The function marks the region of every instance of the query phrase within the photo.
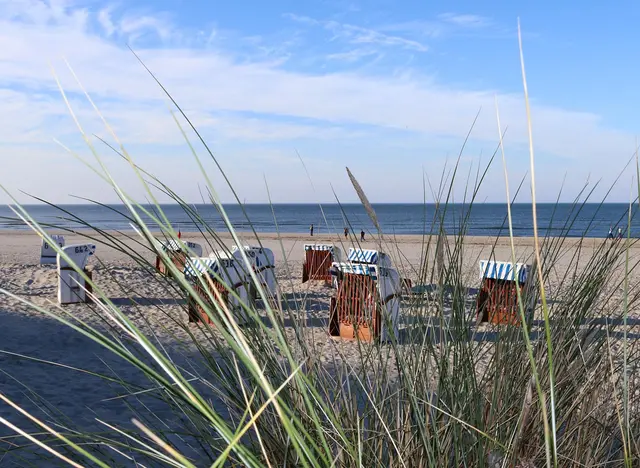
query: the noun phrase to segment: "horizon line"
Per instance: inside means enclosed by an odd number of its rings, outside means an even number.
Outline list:
[[[336,205],[334,206],[353,206],[362,205],[362,202],[348,202],[344,203],[332,202],[279,202],[275,203],[263,202],[242,203],[234,202],[222,202],[221,205],[226,206],[240,205],[247,206],[286,206],[290,205],[299,206]],[[26,203],[18,205],[23,207],[46,206],[53,208],[59,207],[80,206],[125,206],[125,203],[109,202],[94,203]],[[629,201],[585,202],[580,203],[572,202],[537,202],[536,205],[573,205],[577,206],[586,205],[603,205],[622,204],[629,205]],[[418,206],[431,205],[436,205],[437,202],[371,202],[371,205],[414,205]],[[442,205],[506,205],[508,202],[475,202],[439,202]],[[193,203],[185,202],[184,205],[195,206],[216,206],[216,204],[210,203]],[[158,203],[159,206],[181,206],[181,204],[176,202],[167,202],[163,203]],[[532,202],[514,202],[510,205],[532,205]],[[13,203],[3,203],[2,207],[17,206],[18,204]],[[145,206],[157,206],[152,203],[138,203],[138,205]]]

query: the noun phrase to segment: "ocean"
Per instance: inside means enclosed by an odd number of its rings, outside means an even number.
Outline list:
[[[363,229],[368,233],[374,233],[374,227],[362,205],[311,204],[244,205],[249,220],[257,232],[308,233],[310,225],[314,224],[314,234],[342,233],[345,226],[358,233]],[[626,229],[629,204],[588,204],[576,206],[569,204],[537,204],[539,235],[578,237],[606,237],[609,227]],[[131,230],[126,209],[123,205],[86,205],[64,205],[57,208],[44,205],[25,205],[29,213],[40,223],[75,230],[87,229],[84,223],[106,230]],[[457,234],[463,225],[467,235],[490,236],[508,236],[507,211],[506,204],[484,204],[475,204],[470,211],[468,205],[456,204],[449,205],[443,215],[446,234]],[[421,234],[437,233],[438,224],[434,223],[435,204],[373,204],[382,231],[388,234]],[[533,236],[532,209],[531,204],[513,204],[512,209],[514,235],[520,237]],[[175,228],[183,232],[198,231],[197,223],[179,205],[162,205],[162,209]],[[218,208],[212,205],[191,205],[214,230],[222,231],[226,229]],[[7,206],[0,206],[0,229],[30,230]],[[250,231],[250,224],[238,204],[223,206],[235,228],[240,231]],[[640,222],[634,215],[631,232],[635,238],[640,232]],[[142,217],[153,226],[150,218]],[[635,214],[638,207],[634,207],[631,214]]]

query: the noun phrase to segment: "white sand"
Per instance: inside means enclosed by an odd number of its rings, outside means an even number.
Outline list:
[[[128,426],[132,414],[124,404],[124,399],[104,401],[124,393],[119,384],[110,385],[100,378],[66,368],[28,360],[24,356],[118,377],[144,388],[149,388],[149,381],[130,365],[79,333],[13,298],[0,294],[0,391],[22,407],[47,421],[53,420],[45,413],[59,410],[78,427],[104,429],[94,418],[99,418],[110,424]],[[159,276],[146,272],[124,255],[99,241],[96,256],[91,262],[95,267],[94,280],[106,295],[119,305],[132,321],[165,348],[180,365],[193,366],[200,360],[192,347],[179,344],[190,340],[184,328],[196,329],[195,325],[187,323],[186,309],[177,295]],[[343,242],[337,238],[282,235],[282,247],[274,234],[260,234],[262,243],[273,250],[278,261],[278,274],[285,299],[307,316],[311,337],[317,344],[317,359],[325,364],[333,361],[338,351],[349,359],[357,355],[356,343],[327,338],[328,300],[332,290],[316,283],[300,284],[304,242]],[[55,266],[39,266],[40,240],[34,233],[0,232],[0,288],[52,311],[56,310],[57,280]],[[416,280],[415,270],[420,262],[423,238],[419,236],[401,236],[395,239],[398,250],[387,247],[382,249],[391,254],[402,275]],[[467,271],[466,285],[478,288],[477,259],[487,258],[492,246],[487,238],[468,238],[465,243],[464,262]],[[105,329],[105,318],[96,307],[84,304],[63,306],[75,318]],[[0,402],[0,416],[30,431],[36,429],[13,409]],[[145,397],[144,402],[157,417],[170,420],[172,414],[162,402]],[[517,255],[521,260],[532,254],[532,239],[517,239]],[[0,459],[0,466],[26,466],[18,457],[27,455],[21,451]],[[510,248],[507,239],[501,239],[495,251],[498,260],[510,260]],[[556,265],[560,271],[577,250],[575,246],[569,246]],[[602,240],[595,239],[584,242],[584,253],[586,258]],[[184,239],[202,243],[207,255],[211,250],[199,236],[187,234]],[[80,236],[65,234],[67,245],[85,241]],[[292,278],[287,275],[283,260],[283,248],[286,254]],[[11,435],[12,431],[0,425],[0,437]],[[32,391],[51,406],[45,408]],[[364,242],[363,247],[375,248],[375,242]],[[640,249],[633,247],[632,258],[637,258]],[[149,251],[143,254],[150,261],[154,258]],[[128,402],[137,405],[137,401],[129,396]],[[32,456],[39,466],[47,466]],[[0,458],[4,443],[0,439]],[[135,244],[121,237],[129,245]],[[131,297],[140,304],[132,304]]]

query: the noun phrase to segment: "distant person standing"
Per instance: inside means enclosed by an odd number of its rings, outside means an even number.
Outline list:
[[[310,230],[310,236],[313,237],[314,227],[313,223],[312,225],[311,223]]]
[[[607,238],[609,239],[613,239],[614,237],[613,233],[613,229],[614,228],[610,227]]]
[[[347,238],[348,236],[348,229],[346,226],[344,229],[344,237]]]
[[[360,239],[363,243],[365,240],[365,234],[364,230],[361,230],[360,235]]]
[[[620,228],[618,228],[617,238],[620,239],[624,238],[623,237],[622,229]]]

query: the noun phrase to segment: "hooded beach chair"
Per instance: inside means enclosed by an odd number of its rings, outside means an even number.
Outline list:
[[[161,249],[166,252],[172,262],[179,271],[183,271],[185,267],[185,261],[188,256],[201,257],[203,250],[201,245],[197,243],[181,240],[172,239],[165,241],[156,241],[156,248]],[[171,271],[159,253],[156,255],[156,270],[163,275],[170,275]]]
[[[520,318],[517,295],[519,290],[524,302],[526,311],[530,309],[531,298],[524,294],[530,290],[530,265],[519,263],[514,264],[510,262],[481,260],[479,263],[481,284],[476,301],[476,313],[481,322],[519,324]]]
[[[340,247],[332,244],[304,244],[305,258],[303,265],[302,279],[302,283],[309,281],[323,281],[327,282],[331,281],[332,277],[330,270],[332,263],[341,261],[342,253]]]
[[[92,280],[92,272],[86,268],[89,258],[95,254],[96,249],[96,245],[92,244],[73,244],[62,248],[63,252],[70,258],[71,264],[58,253],[57,258],[58,288],[58,303],[64,304],[90,302],[90,298],[87,292],[91,293],[91,287],[80,274],[77,270],[82,270]]]
[[[192,257],[187,258],[184,271],[185,277],[205,303],[211,304],[210,311],[217,314],[216,303],[221,309],[225,306],[233,313],[238,323],[246,323],[245,312],[240,304],[250,304],[250,299],[247,278],[247,271],[243,263],[233,257],[222,252],[211,254],[214,256],[196,258]],[[210,318],[194,298],[189,297],[188,308],[189,322],[204,321],[212,325]],[[229,289],[239,296],[239,299],[230,294]],[[215,294],[214,289],[219,293],[219,297]],[[208,297],[210,291],[212,298]]]
[[[40,264],[56,264],[57,253],[56,249],[51,246],[46,239],[42,239],[41,249]],[[51,235],[51,240],[55,243],[61,248],[63,248],[65,244],[64,236],[60,235]]]
[[[269,298],[272,302],[277,296],[277,285],[275,273],[275,256],[271,249],[265,247],[244,245],[242,247],[249,261],[254,272]],[[231,251],[232,256],[240,262],[244,261],[237,245],[233,245]],[[254,286],[250,276],[246,279],[250,286],[252,298],[256,300],[257,294],[257,290]]]
[[[330,300],[330,316],[329,331],[331,336],[337,336],[348,339],[357,339],[365,341],[377,340],[388,341],[392,335],[397,337],[398,333],[400,304],[401,298],[401,283],[399,275],[394,269],[377,265],[346,263],[333,263],[331,272],[336,276],[338,287],[336,296]]]

